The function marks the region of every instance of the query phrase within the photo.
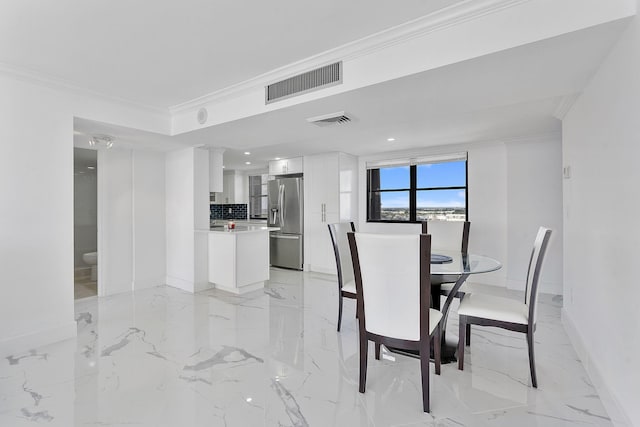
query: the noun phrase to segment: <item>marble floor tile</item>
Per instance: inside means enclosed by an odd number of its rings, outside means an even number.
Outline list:
[[[358,393],[358,334],[354,300],[345,300],[341,333],[336,332],[338,290],[335,276],[274,269],[266,289],[239,296],[211,289],[194,295],[169,287],[160,287],[114,296],[79,300],[75,303],[78,338],[12,355],[0,360],[0,426],[227,426],[499,426],[612,425],[594,388],[570,344],[560,320],[561,298],[544,295],[541,299],[536,345],[539,389],[530,386],[526,341],[523,335],[492,328],[472,328],[472,345],[465,350],[465,370],[460,372],[455,364],[443,365],[441,376],[435,375],[431,365],[431,414],[422,413],[419,361],[383,350],[383,358],[377,362],[370,347],[366,394]],[[522,297],[516,292],[471,283],[472,290],[505,296]],[[456,302],[448,326],[450,340],[457,334]]]

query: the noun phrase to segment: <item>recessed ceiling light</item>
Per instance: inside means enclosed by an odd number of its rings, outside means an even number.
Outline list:
[[[281,160],[281,158],[279,157],[277,157],[273,160]]]
[[[225,166],[225,165],[223,165],[222,167],[224,170]]]
[[[392,138],[387,138],[388,143],[389,142],[391,142],[395,141],[395,138],[391,137]]]
[[[248,151],[245,151],[244,154],[245,155],[249,155],[252,154]]]
[[[248,161],[244,163],[247,165],[250,165],[251,163],[252,162]]]
[[[253,398],[250,397],[246,398],[246,402],[250,403],[251,401],[252,403],[252,399]]]
[[[93,170],[96,168],[93,166],[87,166],[87,169]]]

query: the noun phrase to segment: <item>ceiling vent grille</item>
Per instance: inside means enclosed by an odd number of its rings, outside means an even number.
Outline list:
[[[346,124],[352,121],[352,120],[349,116],[345,115],[344,111],[340,111],[342,112],[338,112],[306,119],[308,122],[321,127],[325,127],[335,125],[341,125]]]
[[[265,100],[266,104],[292,97],[315,90],[321,89],[342,83],[342,63],[341,61],[304,73],[300,74],[272,84],[265,87]]]

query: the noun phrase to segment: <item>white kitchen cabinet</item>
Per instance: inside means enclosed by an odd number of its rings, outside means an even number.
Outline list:
[[[218,193],[223,191],[223,157],[224,149],[216,148],[211,148],[209,151],[209,193]]]
[[[303,173],[303,166],[304,162],[303,157],[298,157],[296,158],[291,158],[287,159],[275,160],[269,162],[269,175],[275,176],[280,175],[292,174]]]
[[[241,294],[263,288],[265,283],[269,278],[269,229],[263,225],[261,226],[242,226],[233,231],[213,230],[208,233],[208,272],[209,282],[213,283],[215,287],[235,294]]]
[[[224,171],[223,180],[223,193],[216,193],[215,198],[215,204],[248,204],[248,176],[240,171],[228,170],[230,171]]]
[[[305,265],[307,269],[323,273],[336,274],[335,259],[327,224],[339,222],[357,221],[357,178],[358,166],[356,157],[342,153],[328,153],[304,157],[305,231]]]

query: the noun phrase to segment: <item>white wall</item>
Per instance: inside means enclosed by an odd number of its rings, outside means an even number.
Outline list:
[[[539,291],[554,294],[563,294],[562,283],[563,260],[562,241],[563,228],[562,213],[562,147],[560,134],[546,137],[507,143],[507,242],[509,266],[507,273],[507,284],[508,288],[524,290],[528,265],[534,240],[539,226],[544,226],[552,229],[552,236],[547,250],[539,283]]]
[[[114,294],[133,290],[133,162],[131,149],[111,149],[98,152],[98,291],[100,296]]]
[[[165,116],[107,100],[74,93],[65,93],[52,88],[9,77],[3,74],[0,78],[0,220],[0,268],[3,286],[0,286],[0,353],[6,354],[74,336],[76,332],[74,317],[73,291],[73,116],[158,132],[167,132],[168,123]]]
[[[138,150],[133,152],[133,182],[134,204],[133,208],[134,232],[134,245],[133,249],[134,269],[134,289],[141,289],[165,284],[166,274],[166,249],[165,184],[165,153]]]
[[[166,154],[166,224],[167,284],[188,291],[193,291],[194,275],[194,258],[195,246],[194,227],[194,148],[185,149],[172,151]]]
[[[483,142],[388,153],[360,158],[360,171],[359,222],[360,230],[370,232],[419,233],[420,224],[386,224],[366,222],[366,161],[371,160],[391,159],[436,154],[468,152],[469,220],[471,224],[469,243],[469,251],[498,259],[504,267],[496,272],[471,277],[469,281],[523,289],[527,265],[536,232],[540,225],[547,225],[562,235],[561,188],[561,178],[558,171],[561,160],[559,135],[552,135],[528,140],[487,143]],[[560,294],[562,290],[561,281],[562,262],[560,238],[550,244],[549,253],[557,255],[546,259],[540,291]],[[540,161],[539,165],[531,167],[524,164],[528,155]],[[540,179],[532,175],[533,170],[548,173],[548,177]],[[532,208],[538,197],[549,203]],[[552,167],[556,167],[555,175],[550,172]],[[520,192],[526,192],[528,196],[522,196]]]
[[[207,270],[208,262],[208,246],[206,233],[209,229],[209,159],[207,150],[192,148],[187,148],[173,151],[166,154],[166,234],[167,284],[189,292],[195,292],[209,287]]]
[[[640,237],[637,214],[640,210],[640,199],[638,195],[640,142],[640,20],[636,16],[563,122],[563,163],[571,168],[571,178],[564,181],[564,254],[565,258],[564,277],[565,295],[563,316],[571,337],[611,416],[616,420],[626,420],[631,425],[640,425],[640,407],[638,403],[640,376],[637,361],[640,350],[638,301],[640,297],[640,288],[636,270]]]
[[[165,244],[165,160],[164,153],[143,150],[113,149],[98,152],[99,243],[98,247],[99,295],[108,295],[165,284],[166,267]]]
[[[208,233],[199,232],[196,230],[209,230],[210,220],[209,187],[209,160],[208,151],[203,149],[194,149],[194,170],[193,175],[194,209],[193,213],[194,217],[194,229],[190,232],[195,233],[194,266],[194,291],[199,291],[210,287],[208,280]]]

